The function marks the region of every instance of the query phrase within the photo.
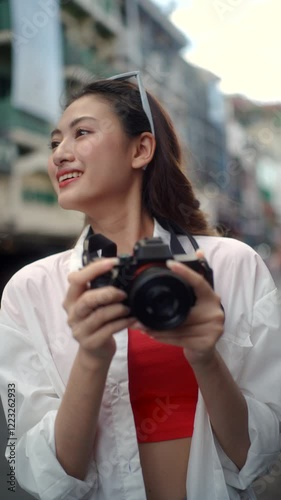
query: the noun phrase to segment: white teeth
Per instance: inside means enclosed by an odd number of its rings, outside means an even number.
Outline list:
[[[59,177],[59,182],[61,182],[67,179],[68,179],[74,178],[79,177],[83,174],[80,172],[73,172],[71,173],[65,174]]]

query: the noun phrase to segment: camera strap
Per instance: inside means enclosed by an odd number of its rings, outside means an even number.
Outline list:
[[[104,257],[115,257],[117,254],[117,247],[115,243],[107,238],[101,234],[94,234],[92,228],[90,227],[86,237],[84,241],[82,259],[84,266],[87,261],[87,255],[90,255],[92,259],[98,257],[98,251],[101,250],[101,255]]]
[[[173,255],[178,254],[186,253],[176,235],[176,234],[186,236],[189,240],[192,246],[195,251],[199,249],[199,245],[193,236],[189,233],[180,228],[176,223],[168,221],[167,219],[161,217],[157,217],[157,220],[161,226],[169,232],[171,236],[170,243],[170,249]]]
[[[168,221],[167,219],[163,219],[157,216],[157,220],[161,226],[165,229],[170,232],[171,237],[170,242],[170,248],[172,255],[181,254],[186,253],[176,235],[176,234],[187,236],[194,250],[195,251],[199,249],[199,245],[193,236],[189,233],[180,228],[176,223]],[[213,289],[214,287],[213,276],[213,272],[208,263],[205,258],[201,259],[201,263],[204,263],[205,271],[210,275],[208,280]],[[222,310],[224,311],[222,304],[221,305]]]
[[[117,249],[115,243],[109,240],[100,234],[94,234],[92,228],[90,227],[84,242],[83,261],[84,261],[86,254],[90,253],[92,257],[98,257],[97,251],[100,250],[103,257],[115,257]],[[161,217],[157,217],[157,220],[160,225],[170,233],[170,248],[172,255],[181,254],[186,254],[186,253],[175,233],[186,236],[189,240],[192,246],[195,251],[199,248],[198,244],[195,239],[191,234],[187,232],[182,230],[176,223],[168,221],[167,219]]]

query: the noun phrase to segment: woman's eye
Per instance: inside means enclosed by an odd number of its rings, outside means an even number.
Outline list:
[[[57,141],[50,141],[48,145],[49,149],[53,150],[57,148],[58,147],[60,143]]]
[[[89,134],[90,132],[88,130],[82,129],[77,129],[76,132],[76,137],[77,137]]]

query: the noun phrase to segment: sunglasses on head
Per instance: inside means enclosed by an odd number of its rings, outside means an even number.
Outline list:
[[[131,71],[133,72],[129,72],[116,75],[108,78],[108,80],[117,80],[121,81],[123,80],[127,80],[133,77],[136,77],[142,105],[144,112],[145,112],[149,122],[151,128],[151,132],[155,137],[155,131],[151,110],[146,91],[143,84],[141,76],[140,71]]]

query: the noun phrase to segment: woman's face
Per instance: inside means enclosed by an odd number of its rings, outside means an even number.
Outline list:
[[[85,96],[73,102],[65,111],[51,137],[51,153],[48,164],[48,172],[54,188],[58,195],[58,201],[63,208],[82,211],[88,215],[98,202],[111,202],[115,199],[122,199],[128,192],[133,179],[132,158],[134,141],[126,136],[119,120],[108,103],[96,96]]]

